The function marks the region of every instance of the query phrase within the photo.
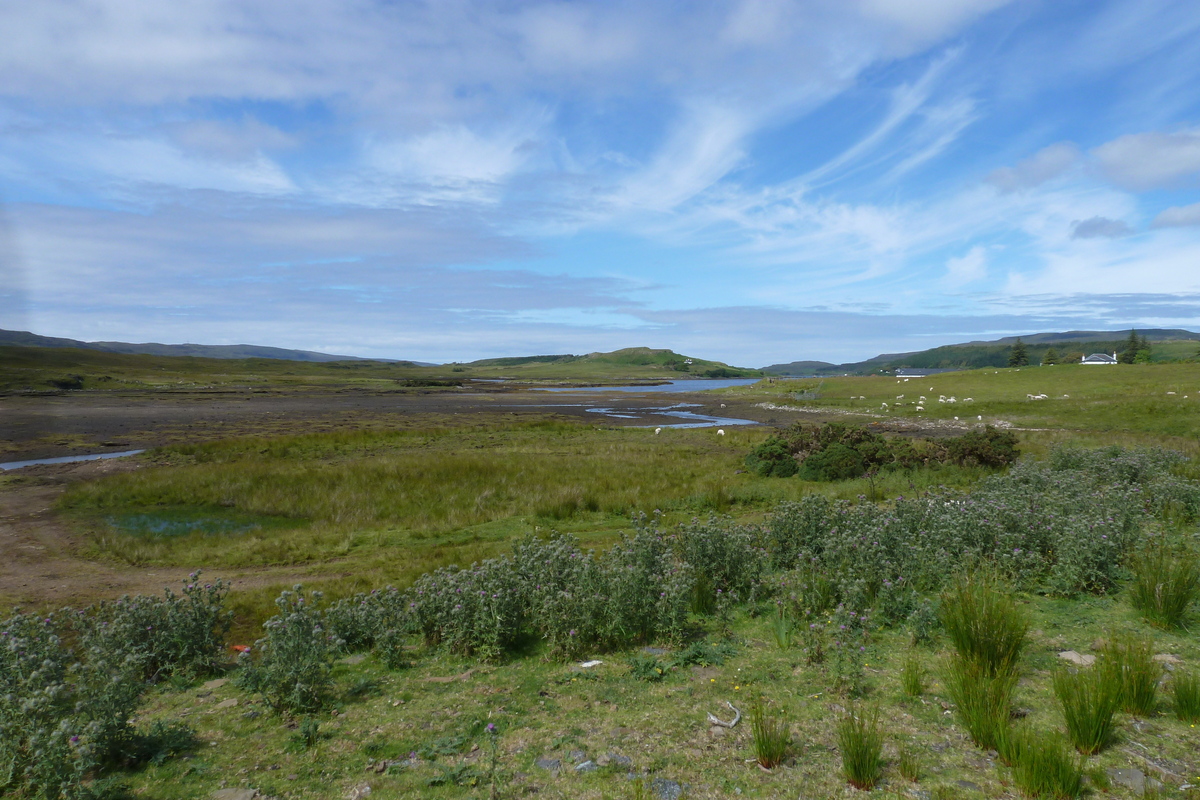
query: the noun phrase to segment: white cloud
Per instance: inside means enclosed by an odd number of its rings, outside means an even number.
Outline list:
[[[1173,133],[1151,132],[1122,136],[1090,151],[1096,159],[1103,174],[1116,185],[1134,191],[1143,191],[1195,183],[1200,179],[1200,131],[1192,130]]]
[[[860,0],[859,6],[864,14],[894,24],[902,32],[905,42],[911,45],[926,43],[941,37],[966,23],[1008,4],[1012,0],[919,0]]]
[[[1012,167],[1003,167],[992,172],[985,180],[1004,192],[1022,191],[1037,187],[1061,175],[1073,166],[1079,159],[1079,149],[1071,142],[1060,142],[1042,149],[1032,156],[1019,162]]]
[[[1158,228],[1200,226],[1200,203],[1186,206],[1168,208],[1158,214],[1151,223],[1151,227]]]
[[[982,279],[987,276],[987,252],[983,246],[974,246],[963,256],[948,259],[946,263],[946,282],[952,287],[956,288]]]

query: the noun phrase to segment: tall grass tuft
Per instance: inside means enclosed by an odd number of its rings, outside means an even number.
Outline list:
[[[770,710],[762,698],[756,698],[748,709],[753,740],[753,747],[757,762],[765,769],[771,769],[782,763],[786,756],[790,743],[790,734],[787,723],[782,714]]]
[[[1086,755],[1097,753],[1110,743],[1115,731],[1114,717],[1120,705],[1121,687],[1120,674],[1101,665],[1091,669],[1074,672],[1062,668],[1054,674],[1053,681],[1054,692],[1062,709],[1069,739],[1079,752]]]
[[[777,649],[786,650],[791,648],[794,642],[796,627],[795,623],[791,615],[782,603],[777,603],[776,613],[772,620],[771,630]]]
[[[915,750],[906,745],[902,745],[899,749],[898,756],[898,769],[902,777],[911,782],[918,782],[921,775],[921,769],[920,760]]]
[[[982,748],[995,748],[1001,731],[1008,723],[1013,693],[1017,682],[1017,673],[1011,669],[992,675],[979,663],[953,655],[945,675],[945,684],[962,723],[975,743]]]
[[[1113,679],[1119,686],[1119,705],[1127,713],[1144,716],[1154,713],[1157,700],[1158,682],[1162,675],[1162,666],[1153,660],[1154,651],[1153,642],[1147,638],[1140,638],[1130,634],[1111,636],[1101,651],[1100,668],[1114,673]]]
[[[838,741],[841,752],[844,775],[850,784],[859,790],[871,790],[878,782],[882,774],[883,764],[882,755],[883,735],[879,728],[879,707],[872,707],[868,710],[857,714],[852,707],[838,723]]]
[[[1200,722],[1200,677],[1193,672],[1176,672],[1172,680],[1175,716],[1182,721],[1192,723]]]
[[[901,670],[901,686],[904,696],[911,698],[920,697],[925,691],[925,677],[924,670],[919,659],[911,651],[907,656]]]
[[[1019,730],[1014,735],[1021,741],[1016,750],[1017,756],[1011,769],[1012,782],[1025,796],[1033,798],[1054,798],[1058,800],[1066,800],[1079,797],[1083,790],[1083,757],[1075,757],[1058,736]]]
[[[1132,555],[1126,564],[1134,575],[1129,588],[1131,604],[1150,624],[1167,629],[1184,627],[1190,604],[1200,596],[1200,556],[1185,546],[1172,546],[1164,541],[1150,543]]]
[[[1028,618],[1017,604],[1004,581],[991,568],[982,568],[972,572],[959,574],[943,592],[940,604],[940,613],[944,628],[960,658],[979,665],[988,677],[1014,671],[1027,641]]]

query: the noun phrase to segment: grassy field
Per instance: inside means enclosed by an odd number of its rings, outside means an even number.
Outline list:
[[[699,663],[670,666],[684,645],[600,653],[597,667],[556,661],[536,639],[498,662],[481,663],[409,640],[410,663],[391,670],[373,654],[342,659],[334,669],[335,703],[317,718],[281,716],[232,683],[164,682],[148,694],[137,721],[186,722],[201,742],[185,754],[122,776],[136,797],[199,798],[224,787],[251,787],[273,798],[346,797],[369,784],[372,798],[669,797],[676,782],[688,797],[847,797],[836,727],[849,708],[878,707],[884,723],[883,782],[874,796],[948,798],[1016,797],[1011,774],[990,752],[971,743],[944,684],[950,646],[944,638],[914,647],[908,627],[878,628],[863,642],[861,697],[849,697],[834,660],[809,664],[799,629],[783,634],[768,602],[690,619],[689,640],[722,645]],[[236,439],[163,448],[144,456],[137,470],[72,486],[58,508],[83,533],[88,557],[155,569],[298,567],[333,598],[392,584],[403,587],[434,568],[497,556],[529,533],[570,532],[586,546],[605,548],[642,513],[663,512],[663,528],[718,512],[751,524],[763,521],[780,502],[815,493],[883,506],[943,485],[971,489],[988,471],[946,467],[826,484],[761,477],[745,471],[743,457],[772,433],[771,428],[664,430],[607,427],[549,419],[525,422],[497,418],[414,423],[402,430],[365,430]],[[1199,456],[1200,364],[1152,364],[1114,367],[1065,366],[951,373],[906,381],[881,377],[766,382],[722,392],[730,404],[771,404],[778,424],[805,419],[804,407],[844,413],[846,420],[943,436],[981,421],[1015,427],[1025,452],[1039,458],[1055,444],[1166,446]],[[1050,684],[1062,651],[1092,654],[1097,641],[1126,631],[1149,639],[1168,664],[1154,712],[1119,716],[1117,741],[1085,762],[1091,793],[1134,798],[1108,771],[1136,769],[1165,782],[1158,797],[1200,798],[1200,729],[1174,716],[1170,690],[1179,671],[1200,669],[1200,639],[1193,630],[1153,629],[1132,610],[1123,591],[1064,599],[1026,591],[1017,598],[1032,623],[1014,704],[1039,731],[1063,727]],[[758,697],[786,723],[790,741],[783,764],[768,773],[757,767],[748,721],[732,729],[709,727],[707,712],[729,719],[728,700],[744,710]],[[267,586],[230,597],[238,618],[230,643],[251,644],[280,587]],[[902,666],[916,664],[925,686],[915,697],[902,693]],[[1195,540],[1194,523],[1168,528],[1185,541]],[[1194,461],[1175,470],[1181,477],[1200,478]],[[916,783],[901,774],[901,761],[917,767]],[[647,682],[646,658],[664,671]]]

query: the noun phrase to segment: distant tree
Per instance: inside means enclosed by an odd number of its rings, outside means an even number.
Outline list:
[[[1058,351],[1053,347],[1049,347],[1045,353],[1042,360],[1042,365],[1055,365],[1060,363],[1060,357]]]
[[[1130,332],[1124,347],[1120,354],[1118,359],[1120,363],[1129,364],[1135,363],[1138,353],[1142,348],[1142,342],[1133,328]]]
[[[1012,347],[1008,360],[1008,367],[1019,367],[1028,365],[1029,361],[1026,347],[1019,337],[1016,342]]]

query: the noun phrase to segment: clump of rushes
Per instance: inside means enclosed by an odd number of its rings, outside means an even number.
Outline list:
[[[1145,619],[1155,626],[1168,629],[1184,627],[1190,604],[1200,596],[1200,557],[1185,545],[1173,546],[1161,540],[1148,544],[1130,557],[1127,564],[1134,576],[1129,588],[1131,604]]]
[[[794,638],[795,624],[791,616],[781,603],[777,603],[776,612],[772,622],[772,632],[777,648],[784,651],[792,647]]]
[[[1063,800],[1080,797],[1083,789],[1083,758],[1074,756],[1058,736],[1022,730],[1015,734],[1021,740],[1017,751],[1017,757],[1011,769],[1012,782],[1025,796],[1033,798],[1053,798]]]
[[[945,675],[946,688],[961,720],[973,741],[980,747],[989,749],[997,747],[997,739],[1004,727],[1008,725],[1012,698],[1018,676],[1014,670],[1003,671],[995,675],[989,675],[984,667],[973,661],[953,655]]]
[[[876,706],[857,714],[853,706],[838,723],[838,739],[842,757],[844,775],[850,784],[859,790],[871,790],[881,778],[883,765],[882,754],[883,735],[879,728],[879,711]]]
[[[912,782],[917,782],[920,777],[920,760],[915,750],[906,745],[902,745],[899,749],[898,754],[898,769],[902,777]]]
[[[790,734],[786,721],[780,713],[769,710],[764,700],[760,696],[750,704],[749,717],[753,740],[753,748],[757,762],[764,769],[772,769],[784,761],[790,744]]]
[[[1172,682],[1174,701],[1174,709],[1176,717],[1182,721],[1192,723],[1200,722],[1200,678],[1194,672],[1177,672],[1173,677]]]
[[[1121,691],[1120,674],[1100,664],[1094,668],[1077,672],[1061,669],[1054,674],[1053,681],[1054,692],[1062,709],[1069,739],[1079,752],[1086,755],[1097,753],[1111,742],[1115,729],[1114,717],[1120,705]]]
[[[969,573],[960,573],[941,594],[940,615],[944,628],[960,658],[977,663],[989,677],[1014,670],[1027,641],[1028,619],[1011,594],[1006,583],[991,568],[982,568]]]
[[[901,685],[903,694],[907,697],[912,698],[920,697],[923,693],[925,688],[925,679],[924,670],[920,661],[915,654],[910,652],[906,658],[901,670]]]
[[[952,657],[945,678],[948,691],[973,741],[981,747],[994,748],[1000,731],[1008,724],[1012,696],[1016,686],[1019,658],[1027,642],[1028,620],[1001,578],[992,569],[984,568],[958,575],[941,594],[940,613],[944,628],[956,651]]]
[[[1111,636],[1101,651],[1100,669],[1114,673],[1112,680],[1118,684],[1120,707],[1128,713],[1141,716],[1152,714],[1156,707],[1158,682],[1162,674],[1162,667],[1153,659],[1154,651],[1153,642],[1147,638],[1140,638],[1131,634]]]

